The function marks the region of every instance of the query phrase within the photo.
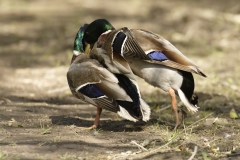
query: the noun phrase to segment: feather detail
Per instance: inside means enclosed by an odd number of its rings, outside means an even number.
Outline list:
[[[177,69],[198,74],[204,77],[206,77],[206,75],[187,57],[183,54],[174,46],[167,40],[162,37],[161,36],[149,31],[141,29],[130,29],[130,31],[135,40],[139,45],[145,53],[145,55],[150,53],[154,51],[161,52],[166,56],[169,61],[168,63],[163,63],[160,65],[164,65],[172,68],[177,67],[176,69]],[[144,56],[142,52],[139,52],[140,54]],[[187,67],[189,68],[191,69],[187,69]],[[176,63],[173,65],[171,64]],[[158,62],[153,62],[156,63]]]
[[[194,66],[187,66],[189,67],[193,70],[198,74],[204,77],[207,77],[198,67]]]
[[[77,91],[91,98],[98,98],[107,97],[96,87],[97,86],[93,84],[89,84],[83,87],[78,90]]]
[[[128,37],[123,33],[119,31],[119,32],[116,33],[115,35],[116,35],[113,40],[112,45],[112,50],[116,52],[122,56],[123,58],[124,56],[123,51],[125,44],[126,41]]]
[[[117,114],[121,117],[134,122],[138,121],[138,120],[132,117],[126,109],[120,106],[119,105],[120,111],[117,112]]]
[[[122,28],[122,32],[128,37],[126,41],[125,40],[124,51],[124,57],[125,55],[131,57],[140,58],[146,60],[151,60],[146,54],[144,51],[137,42],[131,32],[127,27],[123,27],[125,28]]]
[[[162,61],[153,60],[151,61],[147,61],[147,62],[155,64],[159,64],[165,66],[175,69],[182,70],[182,71],[191,72],[197,74],[199,74],[197,70],[193,69],[194,68],[196,67],[191,68],[193,67],[186,66],[178,63],[177,63],[173,61],[168,60]]]
[[[188,110],[190,112],[194,113],[198,111],[198,107],[191,104],[188,99],[187,99],[185,95],[182,91],[181,89],[176,90],[178,91],[178,94],[181,100],[184,104]]]
[[[104,66],[106,66],[106,67],[110,72],[120,74],[127,74],[131,73],[131,71],[130,67],[125,60],[124,60],[127,65],[127,66],[122,65],[124,64],[123,62],[114,60],[115,61],[111,61],[110,57],[104,49],[100,48],[95,48],[97,49],[93,49],[90,54],[90,57],[97,60]]]
[[[71,89],[72,94],[77,98],[84,102],[89,103],[95,106],[97,106],[96,102],[92,99],[78,92],[76,92],[76,91]]]
[[[141,107],[140,105],[141,112],[143,117],[142,118],[143,121],[147,122],[150,118],[151,111],[148,105],[144,100],[140,99],[140,103]]]
[[[152,52],[148,54],[147,54],[152,60],[163,61],[168,60],[168,59],[163,53],[158,51],[153,51],[155,52]]]
[[[81,85],[76,88],[75,91],[77,92],[82,88],[90,84],[100,83],[102,81],[97,81],[99,82],[89,82]]]
[[[117,78],[112,74],[110,74],[110,73],[107,69],[98,67],[94,67],[105,80],[115,83],[118,83],[119,82]]]
[[[118,113],[116,112],[120,111],[120,110],[119,106],[120,107],[117,103],[117,102],[112,99],[105,96],[105,97],[98,98],[96,99],[91,99],[97,104],[94,106],[97,106],[112,112]]]

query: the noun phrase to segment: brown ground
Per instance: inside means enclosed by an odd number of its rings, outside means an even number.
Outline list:
[[[120,1],[54,0],[50,1],[44,0],[39,1],[21,0],[0,0],[0,7],[0,91],[0,159],[150,159],[188,159],[197,145],[197,151],[194,159],[240,159],[240,128],[239,119],[231,119],[229,115],[230,110],[234,108],[239,114],[240,110],[240,44],[240,2],[236,0],[203,1],[199,2],[189,0],[181,1],[152,1],[124,0]],[[196,91],[199,97],[200,111],[193,115],[189,114],[185,121],[185,127],[181,126],[177,132],[173,132],[174,116],[170,108],[163,110],[166,106],[170,105],[170,99],[167,94],[139,80],[140,87],[144,98],[152,108],[151,120],[147,123],[140,122],[134,123],[122,119],[115,114],[107,111],[103,111],[100,127],[96,130],[90,131],[82,130],[77,127],[87,127],[92,125],[96,111],[95,107],[81,102],[72,96],[67,86],[66,75],[72,53],[73,40],[77,31],[82,24],[90,22],[98,18],[107,18],[116,28],[126,26],[133,28],[142,28],[151,30],[165,37],[190,58],[208,75],[207,79],[194,75],[196,82]],[[144,146],[148,151],[141,150],[132,141]]]

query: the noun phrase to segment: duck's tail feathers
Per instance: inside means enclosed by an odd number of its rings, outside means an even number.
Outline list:
[[[194,92],[193,94],[190,101],[191,104],[196,105],[198,104],[198,97]]]
[[[150,119],[150,117],[151,111],[149,106],[144,100],[140,98],[140,107],[142,115],[142,120],[146,122]]]
[[[176,90],[178,91],[178,94],[181,100],[188,110],[189,112],[194,113],[198,111],[198,107],[195,105],[191,104],[185,95],[182,91],[181,89]]]
[[[139,121],[137,119],[130,115],[128,111],[124,108],[120,106],[119,105],[120,111],[117,112],[117,114],[121,117],[130,121],[137,122],[135,121]]]

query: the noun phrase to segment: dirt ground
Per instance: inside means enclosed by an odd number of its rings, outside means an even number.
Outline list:
[[[186,0],[182,1],[173,0],[169,1],[165,0],[157,1],[150,0],[146,1],[132,0],[113,1],[53,0],[49,1],[45,0],[0,0],[0,122],[0,159],[77,159],[81,160],[104,159],[170,159],[174,160],[181,159],[202,159],[207,160],[222,159],[240,159],[240,122],[238,118],[234,119],[240,111],[240,33],[240,4],[239,0],[197,1]],[[199,97],[199,111],[193,115],[189,113],[182,126],[175,133],[172,129],[175,123],[174,115],[170,107],[170,98],[168,94],[147,84],[143,80],[138,79],[143,98],[148,102],[152,110],[151,120],[147,123],[139,122],[135,123],[122,119],[114,113],[103,111],[99,128],[91,131],[80,129],[92,125],[96,112],[96,108],[77,99],[72,96],[67,85],[66,74],[72,54],[73,41],[80,26],[85,23],[89,23],[98,18],[104,18],[109,20],[116,28],[123,27],[148,29],[161,35],[170,41],[201,68],[208,75],[207,79],[194,74],[195,84],[195,90]]]

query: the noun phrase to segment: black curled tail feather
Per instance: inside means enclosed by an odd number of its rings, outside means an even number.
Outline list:
[[[179,72],[181,72],[183,77],[183,81],[181,86],[180,89],[182,90],[186,97],[189,101],[189,102],[193,104],[198,102],[198,98],[196,94],[194,94],[194,87],[195,89],[194,79],[192,73],[184,71],[180,71],[179,69]]]
[[[120,106],[127,110],[128,113],[134,118],[139,120],[143,119],[142,118],[141,112],[140,114],[137,110],[138,109],[132,106],[134,106],[133,102],[122,101],[120,100],[116,100],[116,101],[118,104]]]
[[[194,93],[191,98],[190,103],[194,105],[197,105],[198,103],[198,96]]]
[[[132,115],[132,114],[139,119],[142,118],[142,114],[140,108],[140,95],[139,95],[137,87],[135,85],[130,79],[123,75],[119,74],[115,74],[119,81],[119,85],[123,88],[132,100],[133,102],[116,101],[120,104],[118,105],[120,105],[129,111],[130,114]]]

